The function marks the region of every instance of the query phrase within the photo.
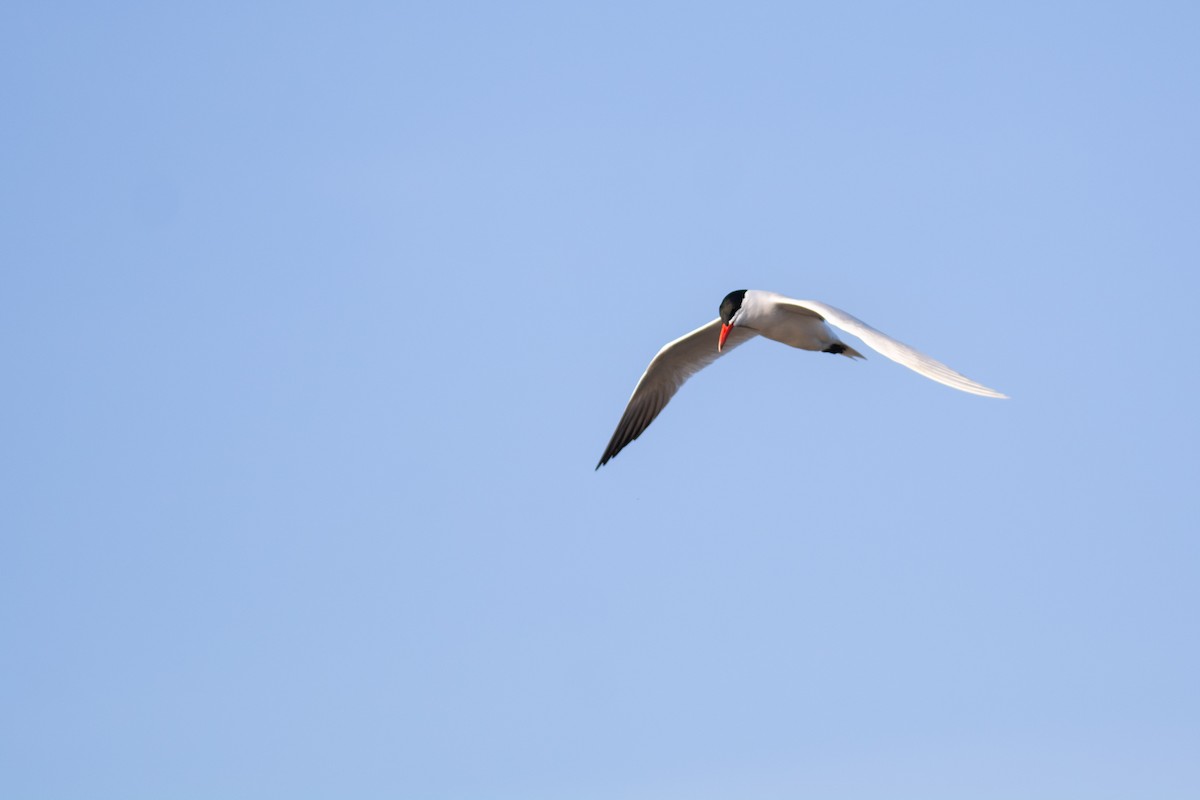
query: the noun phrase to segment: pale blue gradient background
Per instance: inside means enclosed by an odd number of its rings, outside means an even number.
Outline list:
[[[1200,526],[1197,418],[1200,269],[1200,7],[1193,3],[685,3],[7,4],[0,14],[0,350],[3,426],[0,562],[0,796],[15,798],[397,798],[467,800],[591,798],[1194,798],[1200,795]],[[694,379],[647,433],[598,474],[592,470],[643,367],[661,344],[711,319],[726,292],[748,286],[832,302],[1015,398],[1004,403],[950,391],[876,356],[861,364],[756,341]]]

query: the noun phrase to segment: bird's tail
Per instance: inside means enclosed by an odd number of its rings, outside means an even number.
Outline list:
[[[840,354],[850,358],[856,358],[865,360],[865,356],[853,348],[839,341],[826,348],[823,352],[834,354]]]

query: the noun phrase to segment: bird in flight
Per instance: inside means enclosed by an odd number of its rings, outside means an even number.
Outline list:
[[[841,310],[822,302],[792,299],[776,293],[757,290],[740,290],[729,293],[721,302],[717,319],[665,345],[652,360],[636,386],[622,417],[596,468],[605,464],[645,431],[687,379],[728,351],[759,335],[800,349],[842,355],[851,358],[866,358],[838,337],[835,328],[855,336],[872,349],[930,379],[962,391],[993,398],[1007,398],[1004,394],[978,383]]]

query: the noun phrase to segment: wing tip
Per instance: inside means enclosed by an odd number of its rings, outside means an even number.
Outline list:
[[[627,442],[615,447],[611,441],[594,469],[595,472],[611,461],[624,447]],[[616,441],[616,437],[614,434],[614,441]]]
[[[980,387],[967,390],[976,395],[996,399],[1011,399],[1010,396],[987,387]]]

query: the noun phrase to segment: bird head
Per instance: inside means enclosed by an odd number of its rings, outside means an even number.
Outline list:
[[[730,293],[724,298],[719,307],[719,314],[722,324],[718,342],[718,351],[721,351],[728,335],[730,330],[735,326],[734,317],[740,312],[747,290],[737,290]]]

